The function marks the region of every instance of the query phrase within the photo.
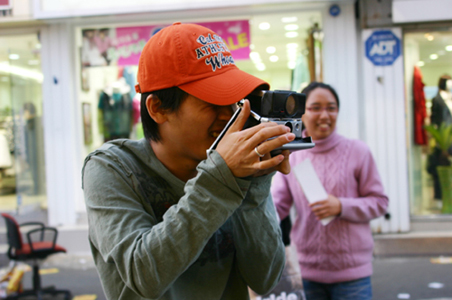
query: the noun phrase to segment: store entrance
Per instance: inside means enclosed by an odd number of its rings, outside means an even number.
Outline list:
[[[441,166],[449,165],[452,157],[452,30],[448,27],[418,31],[406,32],[404,36],[405,78],[409,127],[409,150],[410,160],[409,164],[411,196],[411,215],[415,217],[452,217],[452,209],[447,208],[450,204],[448,198],[452,198],[452,173],[443,173]],[[444,131],[447,127],[451,127],[450,132]],[[426,130],[426,126],[431,126],[431,130]],[[435,132],[439,133],[443,138],[438,137]]]
[[[0,37],[0,210],[23,215],[40,211],[45,211],[47,207],[42,116],[42,84],[43,76],[41,71],[40,46],[37,33],[27,35]]]

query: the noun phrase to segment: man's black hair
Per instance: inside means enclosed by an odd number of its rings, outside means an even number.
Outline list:
[[[148,141],[153,141],[157,142],[161,140],[158,128],[158,124],[151,118],[147,110],[146,104],[146,100],[151,93],[158,98],[161,102],[160,108],[168,111],[169,112],[176,112],[179,108],[183,100],[187,98],[188,95],[189,94],[177,87],[173,87],[169,88],[160,90],[141,94],[141,107],[140,111],[142,124],[145,137]]]
[[[308,99],[310,93],[317,88],[321,88],[329,90],[333,95],[337,103],[339,109],[339,98],[334,88],[327,84],[319,82],[314,82],[316,81],[312,82],[302,90],[302,94],[303,92],[306,96],[306,99]]]

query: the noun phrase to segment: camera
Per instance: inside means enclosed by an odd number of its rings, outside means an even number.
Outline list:
[[[289,150],[292,152],[298,150],[313,148],[315,145],[312,141],[311,137],[302,138],[302,130],[303,128],[301,118],[305,111],[306,98],[304,94],[288,91],[277,90],[273,91],[263,90],[256,90],[244,98],[250,100],[251,111],[250,115],[243,128],[244,129],[257,125],[263,122],[274,122],[280,125],[284,125],[290,128],[291,132],[295,134],[295,140],[286,144],[270,152],[272,156],[278,155],[284,150]],[[244,99],[237,103],[238,108],[226,126],[212,145],[208,151],[215,149],[221,139],[237,117],[240,112]]]
[[[305,111],[306,98],[305,94],[299,93],[292,91],[277,90],[273,91],[261,90],[252,93],[244,98],[250,100],[251,110],[251,114],[246,123],[244,129],[254,126],[263,122],[274,122],[280,125],[284,125],[290,128],[291,132],[295,134],[295,140],[282,146],[272,151],[271,155],[277,155],[283,150],[287,149],[292,151],[306,149],[314,147],[311,137],[302,138],[302,132],[303,126],[301,118]],[[243,100],[238,103],[239,108],[242,104]]]

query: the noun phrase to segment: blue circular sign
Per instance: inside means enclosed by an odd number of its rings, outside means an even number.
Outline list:
[[[371,36],[366,40],[365,45],[365,52],[366,56],[374,65],[379,66],[388,66],[393,64],[396,59],[400,56],[401,52],[401,43],[399,38],[395,36],[393,32],[389,30],[374,31]]]
[[[330,6],[329,11],[330,15],[334,17],[335,17],[339,15],[341,10],[340,11],[340,7],[336,4],[334,4]]]

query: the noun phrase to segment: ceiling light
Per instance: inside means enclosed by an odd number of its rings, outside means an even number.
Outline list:
[[[269,57],[269,60],[272,62],[276,62],[280,59],[279,58],[277,55],[273,55]]]
[[[445,47],[446,51],[450,51],[448,52],[452,51],[452,45],[448,45]]]
[[[255,45],[254,44],[250,44],[250,46],[249,46],[251,50],[254,50],[255,49]]]
[[[0,72],[3,72],[19,76],[25,78],[33,79],[39,82],[40,83],[42,83],[43,79],[44,78],[42,73],[40,72],[35,71],[15,66],[12,66],[7,63],[2,62],[4,63],[0,63]]]
[[[295,61],[289,61],[287,65],[288,68],[291,69],[295,69],[296,63]]]
[[[276,48],[272,46],[270,46],[266,48],[266,52],[269,54],[272,54],[276,52]]]
[[[432,54],[429,56],[431,60],[436,60],[438,57],[438,55],[436,54]]]
[[[292,17],[284,17],[280,20],[284,23],[290,23],[295,22],[299,19],[298,18],[294,16]]]
[[[288,31],[290,32],[286,32],[285,35],[287,38],[294,38],[298,36],[298,32],[292,31]]]
[[[285,25],[284,29],[287,31],[292,31],[300,29],[298,28],[300,27],[296,24],[288,24],[286,25]]]
[[[256,63],[256,67],[258,71],[264,71],[266,68],[265,64],[261,63],[257,64]]]
[[[17,60],[21,57],[17,54],[10,54],[9,57],[9,59],[13,60]]]
[[[428,42],[429,41],[433,41],[434,40],[434,36],[430,35],[427,37]]]
[[[260,54],[257,52],[254,51],[249,53],[251,54],[249,55],[251,60],[256,63],[256,62],[260,62],[261,61]]]
[[[39,63],[39,60],[29,60],[28,63],[30,65],[39,65],[40,61]]]
[[[425,62],[423,61],[418,61],[417,64],[417,66],[421,67],[425,65]]]
[[[259,29],[264,30],[268,30],[270,28],[270,24],[267,22],[263,22],[259,24]]]

